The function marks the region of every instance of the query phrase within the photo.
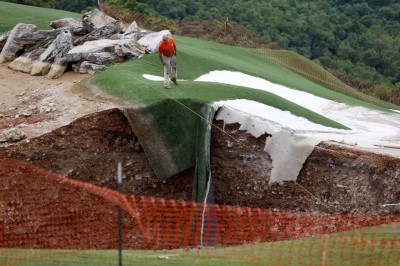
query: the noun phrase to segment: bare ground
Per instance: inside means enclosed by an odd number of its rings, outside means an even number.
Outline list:
[[[123,162],[124,193],[187,200],[191,199],[192,178],[194,169],[190,169],[171,178],[164,182],[157,180],[150,166],[137,138],[119,108],[129,103],[107,97],[101,92],[83,85],[89,76],[68,72],[59,79],[51,80],[12,71],[6,65],[0,64],[0,131],[13,127],[22,130],[28,138],[14,144],[10,143],[0,144],[0,154],[23,160],[51,171],[79,180],[114,189],[116,188],[116,167],[118,160]],[[211,157],[213,186],[216,203],[286,210],[317,212],[385,214],[400,214],[399,209],[392,207],[381,207],[382,203],[400,203],[400,158],[363,151],[330,143],[323,143],[317,146],[306,162],[296,182],[268,185],[270,170],[272,166],[270,158],[263,150],[267,136],[263,136],[258,139],[238,130],[239,124],[225,125],[225,131],[254,149],[252,153],[233,141],[221,131],[213,130],[211,144]],[[35,111],[28,115],[25,111],[32,109]],[[222,128],[221,122],[215,121]],[[38,108],[32,108],[35,103]]]

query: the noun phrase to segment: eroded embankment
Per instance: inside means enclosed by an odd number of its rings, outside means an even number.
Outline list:
[[[239,130],[239,124],[225,125],[224,132],[213,128],[211,140],[211,161],[213,184],[216,203],[296,211],[377,214],[400,213],[393,207],[381,207],[386,203],[396,203],[400,201],[400,189],[398,185],[400,178],[400,158],[364,152],[331,144],[323,143],[317,146],[306,162],[296,182],[268,185],[272,165],[270,157],[263,151],[267,135],[256,138]],[[81,118],[68,125],[36,138],[6,147],[0,147],[0,153],[29,162],[33,164],[75,179],[114,189],[116,188],[116,168],[119,161],[123,162],[124,193],[129,194],[151,196],[184,200],[190,200],[192,195],[192,181],[194,169],[189,169],[172,177],[166,181],[158,181],[138,140],[122,112],[116,108]],[[222,129],[222,122],[213,121]],[[243,144],[233,141],[231,137],[239,140]]]

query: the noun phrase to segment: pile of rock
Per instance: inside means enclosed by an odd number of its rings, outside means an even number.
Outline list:
[[[14,70],[37,75],[41,75],[52,79],[60,77],[70,65],[75,72],[92,74],[106,69],[108,64],[139,58],[146,53],[153,53],[161,40],[163,34],[170,34],[169,30],[143,35],[136,22],[131,23],[126,29],[121,22],[96,9],[84,14],[81,22],[71,18],[65,18],[49,23],[53,30],[37,30],[36,25],[19,23],[9,32],[0,35],[0,63],[12,62],[7,66]]]

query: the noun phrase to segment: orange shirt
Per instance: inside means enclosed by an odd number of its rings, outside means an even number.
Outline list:
[[[165,42],[161,41],[158,48],[158,53],[161,54],[162,54],[167,57],[173,57],[171,56],[175,55],[175,50],[174,46],[175,46],[174,40],[170,37],[169,38],[168,43],[163,43]]]

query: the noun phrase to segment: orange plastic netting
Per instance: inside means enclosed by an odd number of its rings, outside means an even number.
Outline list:
[[[302,239],[318,236],[328,237],[333,233],[391,223],[393,231],[398,229],[399,216],[340,215],[280,212],[235,206],[206,205],[198,203],[124,195],[108,189],[69,179],[17,160],[0,157],[0,227],[0,248],[37,249],[75,249],[79,250],[96,249],[114,249],[118,248],[117,218],[118,206],[123,209],[123,249],[170,250],[184,248],[213,247],[225,247],[276,241]],[[392,256],[399,257],[399,242],[396,234],[381,235],[373,230],[366,235],[361,234],[349,235],[336,239],[337,243],[345,242],[363,246],[374,246],[376,251],[383,246],[387,248],[382,259]],[[265,258],[254,255],[260,247],[254,246],[239,258],[253,258],[263,262]],[[224,251],[232,254],[226,258],[237,256],[241,253],[234,250]],[[313,249],[311,245],[303,248]]]

